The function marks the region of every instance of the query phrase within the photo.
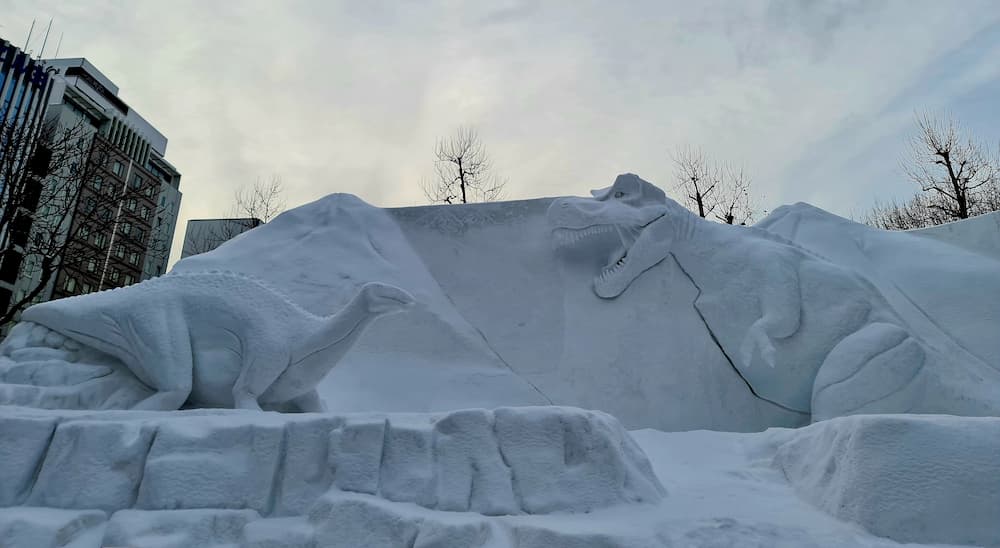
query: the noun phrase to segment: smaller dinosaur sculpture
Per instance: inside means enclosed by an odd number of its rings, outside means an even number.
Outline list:
[[[236,272],[216,271],[170,274],[132,286],[38,304],[24,311],[22,321],[40,324],[68,338],[120,360],[142,382],[155,392],[135,405],[133,409],[176,410],[183,406],[261,409],[262,404],[279,410],[293,406],[302,411],[322,411],[323,405],[314,387],[349,350],[369,324],[380,316],[404,310],[415,302],[405,290],[381,283],[366,283],[345,307],[333,315],[322,317],[312,314],[257,279]]]

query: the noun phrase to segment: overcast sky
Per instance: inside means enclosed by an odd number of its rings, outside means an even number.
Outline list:
[[[380,207],[424,204],[419,178],[432,174],[434,141],[464,124],[476,127],[500,171],[511,179],[506,193],[510,199],[576,194],[610,183],[618,172],[632,171],[669,190],[672,183],[671,152],[681,145],[701,146],[713,158],[746,164],[766,208],[802,200],[843,215],[862,212],[875,198],[901,197],[913,192],[897,166],[916,111],[949,110],[979,135],[995,142],[1000,134],[1000,1],[715,2],[453,1],[442,2],[310,1],[285,2],[89,0],[82,2],[0,0],[0,35],[22,46],[33,17],[39,21],[30,48],[40,48],[39,29],[55,18],[47,55],[63,33],[60,57],[86,57],[121,88],[120,96],[168,137],[167,159],[181,171],[183,199],[173,257],[177,257],[186,219],[226,216],[235,187],[277,173],[286,184],[289,207],[332,193],[349,191]]]

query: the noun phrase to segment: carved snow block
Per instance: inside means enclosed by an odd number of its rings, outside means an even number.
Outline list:
[[[84,509],[99,509],[109,512],[133,506],[143,477],[143,467],[154,436],[155,426],[139,421],[109,421],[84,419],[64,421],[57,426],[33,488],[26,504],[32,506]]]
[[[236,418],[236,424],[214,421],[209,418],[190,417],[186,420],[162,421],[146,462],[145,474],[135,507],[143,509],[178,509],[211,508],[252,509],[264,514],[269,514],[274,502],[273,484],[280,471],[278,467],[284,448],[283,423],[261,420],[251,423],[241,421],[244,417]]]
[[[56,427],[56,420],[52,418],[36,417],[10,417],[4,419],[0,428],[0,499],[0,506],[11,506],[22,504],[29,494],[37,479],[36,474],[39,470],[48,448]]]

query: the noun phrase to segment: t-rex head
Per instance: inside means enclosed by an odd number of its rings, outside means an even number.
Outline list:
[[[633,174],[618,175],[612,187],[592,191],[593,199],[579,198],[562,198],[554,200],[550,206],[547,215],[557,246],[582,245],[593,236],[612,231],[616,233],[621,245],[611,256],[609,263],[604,267],[594,280],[594,293],[603,298],[616,298],[644,271],[663,259],[665,252],[656,257],[645,251],[646,246],[637,243],[646,227],[666,214],[670,209],[670,202],[664,192],[650,183]]]

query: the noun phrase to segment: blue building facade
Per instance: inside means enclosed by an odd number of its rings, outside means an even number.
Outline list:
[[[0,128],[4,129],[0,138],[0,155],[12,155],[25,156],[32,151],[21,149],[32,143],[43,122],[49,97],[51,93],[55,69],[49,68],[41,59],[32,59],[29,54],[0,37]]]

